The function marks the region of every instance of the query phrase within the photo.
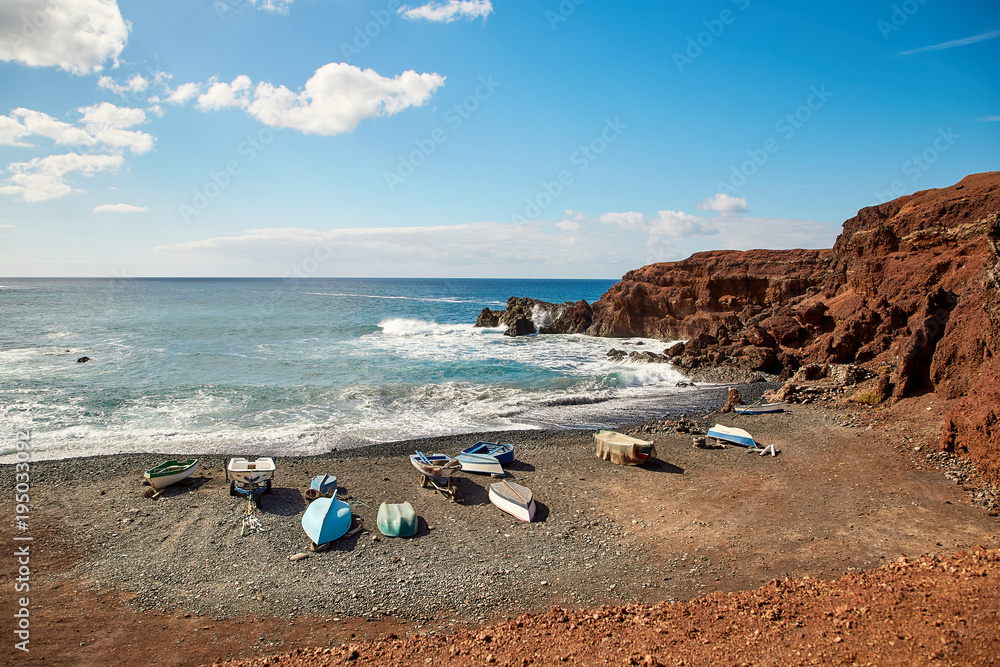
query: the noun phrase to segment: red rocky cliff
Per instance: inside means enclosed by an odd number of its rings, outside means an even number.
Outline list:
[[[949,399],[958,399],[947,416],[941,446],[969,453],[992,480],[1000,483],[1000,295],[998,291],[1000,228],[1000,171],[968,176],[953,187],[924,191],[859,211],[845,226],[831,250],[767,250],[703,252],[679,262],[653,264],[630,272],[590,308],[575,304],[571,329],[601,336],[687,339],[669,350],[669,356],[681,367],[728,365],[789,375],[804,364],[848,363],[862,365],[879,376],[877,399],[897,399],[934,391]],[[560,331],[558,321],[547,330]]]

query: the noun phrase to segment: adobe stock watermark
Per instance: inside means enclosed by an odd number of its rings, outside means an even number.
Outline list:
[[[833,95],[824,84],[810,87],[810,93],[805,102],[776,121],[773,127],[778,136],[768,137],[760,147],[747,149],[748,158],[737,165],[732,165],[728,181],[717,181],[717,192],[731,195],[746,184],[769,160],[775,154],[781,149],[782,144],[778,137],[787,142],[813,118],[814,113],[820,110]]]
[[[39,31],[46,27],[51,19],[51,16],[56,7],[55,3],[50,3],[29,15],[23,16],[19,25],[13,26],[7,33],[6,37],[11,46],[19,46],[32,39],[39,34]]]
[[[884,41],[887,41],[892,33],[899,31],[909,20],[912,16],[916,14],[923,5],[926,4],[927,0],[903,0],[903,2],[891,5],[891,10],[888,19],[880,19],[875,23],[882,36]]]
[[[264,127],[255,135],[249,135],[237,146],[236,153],[242,158],[229,160],[219,171],[209,170],[206,182],[200,187],[194,188],[191,199],[187,202],[179,203],[179,213],[184,222],[190,223],[192,218],[198,216],[208,208],[212,202],[222,194],[243,171],[246,166],[254,161],[259,155],[274,140],[274,133],[270,128]]]
[[[29,531],[31,479],[31,436],[29,431],[16,433],[15,465],[15,484],[13,489],[14,509],[14,524],[18,532],[13,536],[13,552],[17,567],[13,588],[15,593],[19,595],[15,600],[13,619],[15,626],[13,633],[15,637],[14,648],[29,653],[30,631],[30,599],[29,595],[31,579],[31,543],[33,539]]]
[[[951,125],[946,129],[937,127],[937,135],[925,149],[918,153],[913,155],[901,165],[901,172],[908,177],[909,183],[914,183],[940,159],[941,155],[945,153],[960,139],[961,135],[953,131]],[[874,198],[872,205],[877,205],[906,194],[907,188],[905,182],[901,179],[894,179],[888,186],[887,190],[882,191],[878,190],[873,192]]]
[[[350,42],[342,41],[339,46],[345,62],[352,56],[360,55],[362,51],[371,45],[372,41],[379,37],[399,13],[402,3],[398,0],[389,0],[384,9],[370,11],[372,20],[355,27],[353,34],[353,38]]]
[[[688,35],[686,46],[683,52],[673,51],[672,58],[679,73],[683,73],[685,68],[703,55],[725,31],[727,27],[736,21],[737,15],[733,10],[727,8],[722,10],[716,18],[704,20],[702,23],[705,29],[692,36]],[[744,11],[750,6],[751,0],[730,0],[740,11]]]
[[[442,116],[443,126],[436,127],[425,137],[413,141],[414,149],[405,154],[398,155],[395,170],[385,171],[383,177],[390,192],[395,192],[396,188],[409,178],[437,151],[438,147],[450,139],[449,130],[455,132],[480,108],[483,102],[487,101],[502,84],[494,80],[492,74],[485,77],[480,76],[474,92],[446,110]]]
[[[521,213],[516,213],[511,216],[511,223],[522,223],[538,219],[542,214],[547,209],[575,182],[574,169],[561,169],[552,180],[542,180],[539,184],[540,189],[535,195],[524,198],[525,206]],[[580,145],[569,157],[569,162],[575,169],[575,174],[582,174],[615,142],[629,126],[621,122],[619,116],[612,119],[606,117],[604,126],[598,134],[588,142]]]
[[[545,17],[553,31],[557,30],[559,24],[567,21],[575,12],[578,7],[583,4],[587,0],[561,0],[555,11],[551,10],[546,10]]]

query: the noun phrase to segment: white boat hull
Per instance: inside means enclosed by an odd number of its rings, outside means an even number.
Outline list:
[[[151,477],[147,478],[154,489],[159,491],[192,475],[198,468],[198,464],[187,469],[174,474],[157,477]]]
[[[531,522],[534,518],[536,510],[536,504],[530,491],[524,487],[518,487],[527,492],[526,496],[522,493],[520,499],[515,500],[506,496],[510,494],[504,494],[497,491],[496,487],[500,486],[500,484],[491,484],[489,492],[489,497],[491,502],[500,509],[505,512],[524,522]]]

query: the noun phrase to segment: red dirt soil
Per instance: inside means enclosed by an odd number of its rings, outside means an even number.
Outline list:
[[[716,593],[685,603],[609,607],[577,612],[556,608],[542,614],[525,615],[511,622],[455,633],[401,637],[391,634],[370,643],[352,643],[342,647],[295,651],[282,656],[212,664],[237,667],[321,667],[331,665],[450,665],[495,664],[504,666],[538,664],[699,665],[802,665],[814,664],[943,665],[993,665],[1000,661],[1000,551],[980,548],[944,559],[928,558],[911,562],[905,558],[873,571],[848,575],[834,582],[807,578],[776,580],[756,590],[733,593]]]

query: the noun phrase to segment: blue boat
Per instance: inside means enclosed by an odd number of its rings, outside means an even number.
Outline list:
[[[335,496],[337,489],[337,477],[323,474],[318,475],[311,480],[310,487],[305,494],[307,499],[311,501],[322,496]]]
[[[352,515],[350,507],[347,503],[334,498],[318,498],[308,506],[301,520],[303,529],[316,547],[340,538],[350,530],[352,522]]]
[[[710,437],[748,447],[754,448],[758,445],[753,438],[747,431],[733,427],[728,427],[718,424],[707,431],[707,437]]]
[[[499,463],[504,465],[512,463],[514,459],[513,445],[481,441],[462,450],[461,454],[486,454],[494,457]]]

